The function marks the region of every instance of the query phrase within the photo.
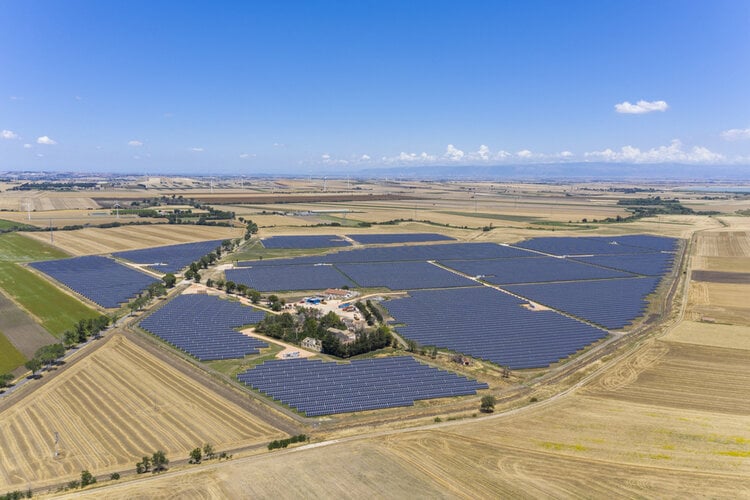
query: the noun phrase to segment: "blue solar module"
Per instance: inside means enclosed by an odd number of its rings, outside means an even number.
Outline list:
[[[226,280],[244,284],[261,292],[282,291],[315,290],[330,288],[340,288],[344,286],[352,287],[356,285],[340,272],[333,265],[297,265],[295,266],[264,266],[248,268],[232,269],[225,271]]]
[[[260,240],[265,248],[288,249],[306,249],[351,246],[350,242],[336,235],[312,235],[308,236],[274,236]]]
[[[117,308],[158,280],[139,271],[120,264],[109,258],[97,256],[86,256],[69,259],[56,260],[32,263],[30,265],[48,275],[81,295],[105,308]]]
[[[522,306],[527,302],[488,287],[412,291],[407,298],[392,300],[382,303],[398,323],[407,324],[396,328],[399,334],[424,346],[438,346],[515,369],[544,367],[570,355],[607,335],[604,331],[550,310],[531,311]]]
[[[675,255],[671,253],[661,253],[649,253],[629,254],[612,256],[610,255],[603,255],[587,257],[579,257],[575,259],[592,264],[642,275],[659,276],[666,274],[671,270]]]
[[[405,243],[427,242],[438,241],[454,241],[455,239],[447,236],[435,233],[384,233],[382,234],[355,234],[347,235],[349,238],[361,244],[382,244]]]
[[[537,257],[535,258],[479,260],[465,261],[447,261],[442,263],[446,266],[472,276],[481,276],[484,281],[495,284],[528,283],[598,279],[622,277],[632,277],[632,274],[622,272],[589,265],[562,258],[546,257]]]
[[[487,384],[422,364],[408,356],[357,360],[347,364],[324,363],[320,360],[281,360],[267,361],[238,375],[239,381],[307,415],[308,417],[395,407],[412,406],[416,400],[420,400],[476,394],[477,390],[489,388]]]
[[[429,288],[440,288],[470,286],[475,286],[476,282],[426,262],[418,262],[408,261],[406,262],[347,263],[335,265],[338,269],[361,287],[386,287],[392,290],[403,290]]]
[[[144,264],[152,264],[150,267],[160,272],[167,273],[175,273],[221,246],[222,240],[213,240],[158,247],[122,252],[114,253],[113,256],[125,259],[135,263]]]
[[[610,280],[504,286],[507,290],[542,304],[603,326],[610,329],[618,329],[623,328],[643,314],[648,306],[647,296],[654,292],[660,281],[661,277],[647,277]]]
[[[257,354],[260,348],[269,347],[266,343],[238,332],[233,328],[257,323],[263,319],[264,313],[234,302],[207,295],[180,295],[143,320],[139,325],[145,330],[202,361],[211,360],[241,358],[249,354]]]
[[[675,251],[678,239],[645,235],[629,235],[627,236],[595,237],[543,237],[531,239],[517,244],[516,246],[559,256],[628,254],[639,253],[652,253],[656,251]]]
[[[296,265],[322,263],[358,263],[381,262],[444,260],[469,260],[528,257],[534,257],[539,255],[525,250],[492,243],[448,243],[442,244],[365,248],[359,248],[322,255],[301,257],[288,259],[277,259],[239,262],[239,266],[263,266]]]

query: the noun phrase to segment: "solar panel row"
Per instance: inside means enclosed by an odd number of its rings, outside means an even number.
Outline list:
[[[614,256],[610,255],[600,255],[588,257],[579,257],[575,259],[582,262],[637,274],[652,276],[659,276],[667,274],[672,268],[675,256],[673,253],[660,252],[660,253],[627,254]]]
[[[406,243],[441,241],[454,241],[454,238],[435,233],[385,233],[383,234],[355,234],[347,235],[347,237],[361,244],[383,244]]]
[[[265,248],[290,249],[305,249],[350,246],[350,242],[336,235],[313,235],[309,236],[275,236],[262,239],[262,243]]]
[[[560,256],[587,255],[605,255],[643,253],[652,253],[656,251],[675,251],[678,240],[671,238],[642,235],[630,235],[632,236],[604,237],[543,237],[531,239],[517,244],[517,246],[550,254]]]
[[[239,381],[309,416],[315,416],[413,405],[416,400],[476,394],[478,389],[487,389],[488,385],[445,371],[425,365],[408,356],[359,360],[344,364],[324,363],[319,360],[302,360],[267,361],[258,366],[238,375]]]
[[[260,349],[268,346],[265,342],[245,335],[235,330],[236,327],[257,323],[263,319],[265,313],[251,309],[238,303],[206,295],[180,295],[139,323],[141,327],[165,341],[202,361],[211,360],[240,358],[250,354],[257,354]]]
[[[50,276],[74,291],[105,308],[117,308],[158,280],[142,272],[120,264],[109,258],[98,256],[86,256],[75,258],[31,263],[30,265]]]
[[[222,240],[212,240],[159,247],[158,247],[114,253],[113,256],[125,259],[135,263],[144,264],[152,264],[150,267],[160,272],[167,273],[175,273],[221,246]]]

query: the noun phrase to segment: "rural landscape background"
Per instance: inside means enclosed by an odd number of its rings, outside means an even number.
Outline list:
[[[750,498],[750,154],[749,3],[736,0],[697,4],[665,0],[595,5],[590,2],[307,2],[189,5],[173,2],[11,1],[0,7],[0,342],[0,498],[476,498]]]

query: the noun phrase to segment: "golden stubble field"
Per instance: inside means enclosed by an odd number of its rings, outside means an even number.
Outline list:
[[[106,253],[207,240],[222,240],[242,237],[244,229],[216,226],[208,226],[160,224],[158,225],[124,226],[104,229],[100,228],[87,228],[71,231],[59,231],[54,233],[54,245],[75,256]],[[45,232],[37,233],[23,233],[28,236],[49,244],[50,236]]]
[[[35,487],[74,479],[84,468],[96,474],[133,469],[139,458],[161,448],[172,459],[184,459],[193,448],[210,442],[218,451],[268,442],[286,435],[232,403],[214,394],[204,386],[164,363],[122,336],[114,335],[106,340],[104,345],[16,404],[0,412],[0,491]],[[57,458],[53,457],[55,432],[59,433],[61,455]]]

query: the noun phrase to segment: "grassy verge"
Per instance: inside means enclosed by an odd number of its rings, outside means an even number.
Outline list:
[[[247,260],[270,259],[311,255],[318,255],[323,254],[331,250],[330,248],[306,249],[267,249],[261,246],[260,242],[253,241],[237,252],[231,255],[231,260]]]
[[[9,233],[0,235],[0,261],[9,262],[22,262],[46,260],[65,258],[70,256],[66,253],[54,247],[18,233]]]
[[[6,220],[4,219],[0,219],[0,231],[13,231],[24,228],[29,228],[33,227],[26,224],[13,221]]]
[[[0,332],[0,374],[9,373],[25,363],[26,359],[21,352],[17,350],[13,344]]]
[[[488,219],[515,222],[534,222],[540,220],[538,217],[503,214],[467,212],[455,211],[440,211],[439,213],[450,215]]]
[[[81,319],[99,316],[98,312],[58,289],[54,285],[26,269],[16,264],[5,262],[0,262],[0,287],[23,307],[39,319],[43,327],[53,335],[58,337],[66,330],[70,328]]]
[[[236,359],[209,361],[205,362],[206,365],[219,372],[232,378],[234,378],[240,373],[246,370],[269,360],[275,359],[276,354],[281,351],[284,347],[269,342],[269,348],[263,349],[260,355]]]

